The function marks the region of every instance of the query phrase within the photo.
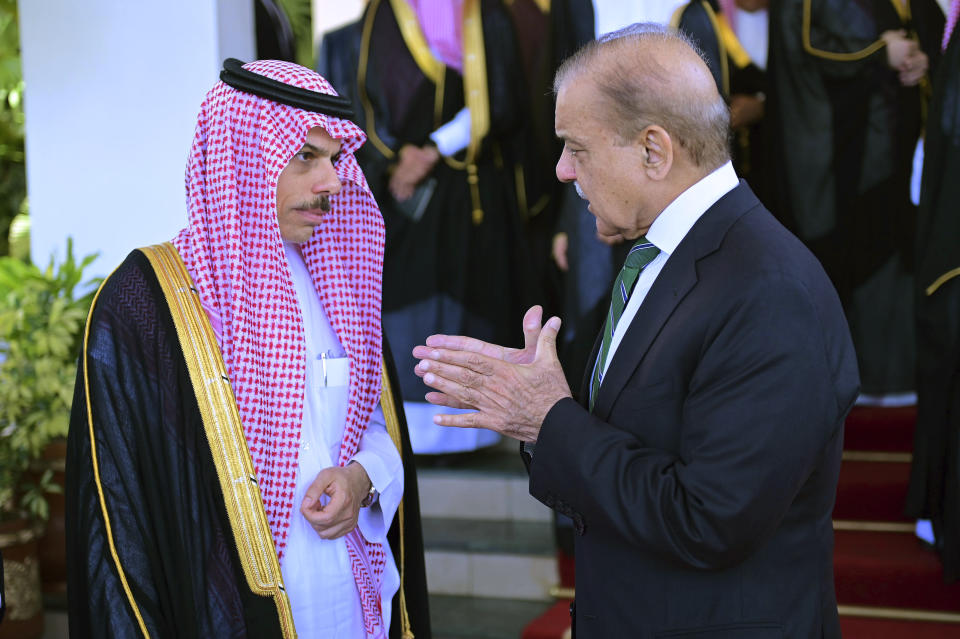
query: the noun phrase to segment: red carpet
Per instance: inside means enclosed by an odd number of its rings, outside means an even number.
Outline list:
[[[913,427],[916,417],[916,406],[905,407],[855,407],[848,417],[845,424],[844,449],[852,451],[870,451],[911,452],[913,447]]]
[[[910,466],[908,463],[853,461],[844,460],[841,467],[836,502],[833,515],[834,519],[843,520],[911,522],[902,516],[903,505],[906,497]]]
[[[838,601],[843,604],[960,612],[960,583],[945,585],[942,581],[942,571],[935,552],[924,549],[912,533],[903,533],[837,531],[835,537],[835,579]],[[956,634],[960,638],[960,624]]]
[[[909,463],[903,454],[911,452],[916,411],[914,407],[892,408],[857,407],[850,413],[845,426],[845,459],[841,467],[834,517],[840,528],[835,533],[834,571],[838,602],[841,608],[841,628],[845,639],[960,639],[960,583],[945,585],[942,580],[942,571],[936,554],[924,548],[912,533],[906,530],[896,532],[884,531],[882,527],[908,528],[913,522],[903,517],[902,512],[909,476]],[[559,639],[569,627],[569,600],[560,600],[524,629],[523,639]],[[560,556],[560,585],[572,588],[574,579],[572,557]]]

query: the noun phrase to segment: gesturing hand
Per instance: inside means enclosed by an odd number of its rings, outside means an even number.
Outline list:
[[[352,463],[345,467],[334,466],[322,469],[307,490],[299,510],[322,539],[336,539],[352,531],[357,524],[361,502],[369,492],[371,484],[366,472],[359,463]],[[329,496],[329,500],[324,506],[321,499],[323,495]]]
[[[427,338],[427,346],[417,346],[412,353],[421,360],[415,369],[427,385],[437,390],[426,395],[427,401],[436,405],[473,409],[477,412],[452,415],[438,415],[433,420],[442,426],[486,428],[525,442],[535,442],[544,418],[555,402],[571,395],[556,353],[556,340],[560,325],[560,318],[553,317],[541,328],[542,308],[533,306],[524,317],[525,348],[521,350],[505,348],[468,337],[436,335]]]

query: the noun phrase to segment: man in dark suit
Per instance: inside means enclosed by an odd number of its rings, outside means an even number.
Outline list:
[[[561,181],[574,181],[596,219],[598,232],[636,242],[616,284],[606,327],[594,350],[580,402],[572,399],[554,350],[560,318],[551,318],[541,330],[539,308],[524,317],[525,350],[509,350],[465,337],[433,336],[414,351],[432,403],[477,409],[471,413],[437,417],[442,426],[491,428],[537,447],[526,447],[532,496],[572,518],[577,532],[575,631],[582,637],[839,637],[832,569],[832,510],[841,454],[843,421],[858,392],[859,380],[849,332],[835,291],[815,258],[772,217],[732,169],[727,146],[728,113],[707,67],[683,36],[652,25],[635,25],[588,44],[562,66],[557,75],[556,129],[565,146],[556,170]]]

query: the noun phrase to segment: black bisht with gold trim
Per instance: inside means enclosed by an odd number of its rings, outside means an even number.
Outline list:
[[[211,403],[208,388],[222,388],[230,382],[197,365],[212,348],[211,362],[220,362],[218,348],[180,261],[170,244],[134,251],[104,283],[92,306],[79,364],[68,442],[66,493],[69,623],[71,637],[293,637],[295,632],[268,527],[264,542],[262,526],[266,524],[254,476],[238,479],[227,478],[229,463],[250,459],[244,443],[239,454],[228,447],[235,405]],[[405,497],[388,535],[401,577],[401,590],[394,598],[390,637],[430,637],[417,485],[406,429],[390,362],[385,362],[383,406],[389,429],[404,457]],[[187,283],[169,277],[179,268]],[[239,493],[256,495],[252,501],[236,498]],[[210,379],[198,379],[200,370]]]

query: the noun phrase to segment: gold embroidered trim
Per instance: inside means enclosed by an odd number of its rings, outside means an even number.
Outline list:
[[[358,67],[358,95],[366,117],[366,131],[368,139],[386,158],[392,159],[396,153],[382,141],[376,131],[374,110],[366,89],[366,79],[369,56],[370,42],[373,23],[381,0],[372,0],[367,10],[362,31]]]
[[[171,313],[188,368],[214,462],[244,575],[251,591],[259,595],[272,597],[276,605],[283,637],[296,638],[291,606],[283,584],[279,562],[233,392],[209,318],[201,306],[190,276],[172,243],[164,243],[139,249],[147,256],[156,273]]]
[[[726,53],[733,61],[737,68],[743,69],[752,62],[750,56],[743,47],[739,39],[731,27],[725,15],[715,13],[710,9],[715,21],[715,29],[717,29],[718,37],[726,49]]]
[[[480,0],[465,0],[463,8],[463,44],[464,48],[463,65],[464,98],[466,106],[470,109],[471,120],[470,141],[467,148],[466,162],[473,207],[472,216],[473,224],[478,225],[483,221],[483,215],[476,162],[484,139],[490,131],[490,112],[484,39]]]
[[[729,63],[728,56],[732,59],[737,68],[743,68],[751,64],[751,58],[742,46],[739,40],[731,28],[725,16],[721,14],[717,14],[705,0],[701,0],[701,5],[709,20],[716,36],[719,54],[719,63],[721,67],[721,85],[720,90],[725,99],[730,97]],[[676,9],[671,18],[670,25],[673,29],[678,29],[684,12],[690,5],[686,4]]]
[[[109,275],[103,282],[94,296],[90,307],[84,332],[82,356],[84,379],[84,388],[87,412],[88,430],[90,441],[92,467],[107,538],[107,543],[123,589],[143,636],[148,639],[150,636],[139,608],[134,598],[118,555],[112,532],[112,527],[100,476],[96,448],[96,444],[90,397],[89,371],[87,363],[87,350],[91,319],[99,296],[110,277]]]
[[[405,551],[404,502],[401,498],[397,512],[397,516],[399,531],[399,571],[400,575],[399,602],[402,635],[403,639],[414,639],[405,596]],[[402,457],[402,445],[399,418],[395,408],[395,398],[390,384],[385,361],[382,360],[381,369],[382,382],[381,405],[387,430],[395,446]]]
[[[802,42],[804,50],[811,55],[831,60],[844,62],[861,60],[873,54],[882,48],[886,43],[882,40],[878,40],[867,47],[857,52],[845,53],[839,53],[831,52],[814,48],[811,43],[810,33],[811,25],[811,0],[804,0],[802,10]]]
[[[688,4],[683,4],[675,9],[673,13],[669,22],[669,26],[673,29],[678,29],[681,18],[683,13],[688,6]]]
[[[902,22],[908,22],[911,18],[911,10],[909,0],[902,2],[899,0],[892,0],[890,1]]]
[[[404,0],[389,0],[405,43],[417,65],[428,79],[435,83],[440,83],[445,72],[445,65],[433,55],[421,28],[416,14],[410,5]]]
[[[940,276],[929,286],[925,290],[925,294],[929,296],[933,295],[940,287],[948,281],[956,277],[960,276],[960,267],[957,267],[946,272]]]
[[[730,94],[729,66],[727,54],[726,44],[720,31],[720,27],[715,13],[705,0],[701,0],[702,5],[716,35],[719,53],[719,61],[721,69],[721,92],[724,97],[729,98]]]
[[[522,164],[518,163],[514,166],[514,176],[517,202],[522,219],[529,219],[530,215],[527,202],[525,180],[525,173]]]

